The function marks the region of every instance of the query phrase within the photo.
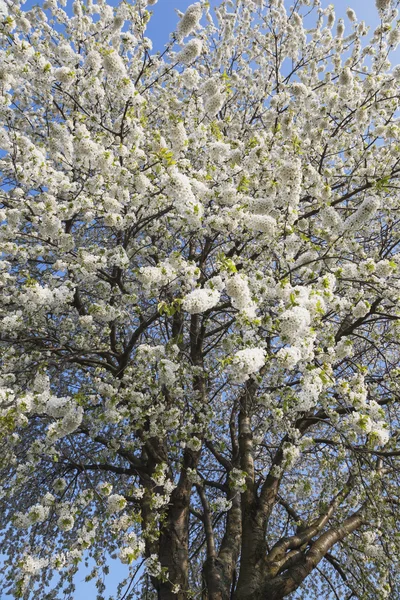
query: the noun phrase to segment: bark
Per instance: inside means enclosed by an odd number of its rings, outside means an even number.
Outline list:
[[[277,498],[281,476],[275,476],[273,471],[274,467],[279,467],[283,459],[283,444],[287,439],[283,440],[273,459],[271,471],[262,487],[259,496],[254,476],[253,444],[249,406],[256,390],[256,384],[252,383],[249,387],[247,395],[242,401],[241,411],[239,415],[239,448],[241,460],[241,467],[247,474],[245,491],[242,495],[242,537],[240,567],[239,579],[234,598],[240,598],[242,593],[249,591],[250,596],[256,597],[257,591],[262,587],[267,571],[267,565],[266,561],[267,551],[266,536],[269,519]]]
[[[247,473],[246,480],[246,489],[241,495],[242,515],[242,533],[240,567],[239,578],[235,598],[239,596],[241,590],[249,590],[254,591],[259,588],[262,582],[262,568],[266,553],[266,543],[265,539],[267,520],[267,514],[260,509],[254,475],[253,439],[250,414],[252,401],[258,385],[253,381],[248,384],[245,393],[241,399],[241,405],[239,415],[239,448],[241,469]]]
[[[250,585],[246,587],[242,587],[235,595],[235,600],[282,600],[296,590],[312,572],[333,546],[338,542],[360,527],[364,520],[363,513],[363,508],[362,508],[342,522],[340,526],[331,528],[320,536],[317,540],[312,543],[308,551],[301,549],[293,552],[286,565],[287,569],[285,572],[271,579],[265,578],[263,582],[258,581],[258,585]]]
[[[172,593],[172,587],[169,581],[163,582],[158,582],[158,596],[159,600],[184,600],[187,598],[189,561],[188,556],[188,536],[189,504],[186,491],[178,490],[178,493],[172,495],[170,507],[168,511],[167,520],[161,532],[159,543],[159,557],[161,565],[168,570],[168,579],[176,584],[179,584],[181,591],[177,593]]]
[[[203,595],[203,600],[229,600],[231,596],[231,581],[227,576],[222,561],[217,557],[208,557],[203,566],[203,573],[206,589]]]
[[[241,529],[241,518],[240,495],[237,493],[233,493],[231,498],[232,506],[227,515],[227,519],[224,536],[218,554],[209,552],[203,567],[203,572],[206,588],[204,599],[211,600],[230,600],[232,596],[232,591],[235,585],[236,565],[240,551]]]
[[[153,581],[158,594],[158,600],[184,600],[188,599],[189,581],[189,527],[190,499],[192,483],[187,476],[187,469],[196,470],[201,452],[186,448],[184,453],[183,462],[177,487],[172,492],[166,519],[161,528],[159,543],[159,559],[162,567],[168,571],[168,581]],[[203,367],[202,348],[204,328],[200,326],[199,315],[192,315],[189,333],[190,337],[190,352],[193,364]],[[206,390],[204,376],[200,375],[193,378],[193,387],[198,393],[206,403]],[[179,585],[180,591],[175,594],[172,590],[172,584]],[[181,324],[175,321],[176,333],[180,331]]]

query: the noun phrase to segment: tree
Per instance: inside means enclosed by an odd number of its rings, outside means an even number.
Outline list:
[[[399,597],[399,425],[400,325],[399,66],[392,67],[388,56],[400,41],[398,13],[389,0],[376,0],[382,22],[364,43],[368,28],[350,8],[336,26],[333,6],[321,8],[318,1],[296,0],[290,8],[282,0],[224,1],[213,11],[207,2],[195,2],[180,19],[164,53],[154,53],[145,32],[154,0],[137,0],[110,7],[102,0],[73,1],[73,17],[55,0],[25,12],[16,0],[2,17],[1,32],[1,304],[1,550],[5,557],[2,584],[16,598],[74,598],[73,577],[81,561],[91,556],[100,599],[110,554],[130,566],[129,578],[121,584],[118,598],[276,600],[283,598],[378,599]]]

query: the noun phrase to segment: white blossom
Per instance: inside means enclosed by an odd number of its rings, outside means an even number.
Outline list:
[[[247,380],[249,376],[259,371],[264,364],[266,353],[264,349],[255,347],[256,348],[246,348],[235,353],[232,363],[234,368],[233,373],[233,378],[237,383],[241,383]]]
[[[187,43],[182,49],[179,53],[177,59],[182,63],[187,65],[193,63],[200,54],[202,50],[202,43],[200,39],[194,38]]]
[[[70,531],[74,527],[75,521],[74,516],[69,513],[66,511],[62,511],[62,512],[57,521],[57,524],[60,530],[66,532]]]
[[[236,274],[226,280],[226,289],[227,293],[231,298],[232,305],[239,310],[244,312],[249,318],[254,318],[255,314],[255,304],[252,299],[248,283],[245,278],[238,274]]]
[[[307,333],[311,320],[309,311],[304,307],[300,306],[296,306],[282,313],[280,317],[282,335],[286,337],[290,342],[294,342],[298,339],[299,335],[303,335]]]
[[[300,349],[294,346],[289,347],[281,348],[276,355],[278,359],[286,368],[291,369],[295,367],[297,363],[301,360],[302,357]]]
[[[179,39],[182,40],[193,32],[199,24],[200,20],[202,16],[202,8],[200,2],[196,2],[188,7],[185,13],[180,20],[177,28]]]
[[[379,12],[384,12],[390,8],[391,4],[391,0],[375,0],[376,6]]]
[[[183,298],[182,307],[183,309],[191,314],[197,314],[202,313],[212,308],[218,304],[220,297],[220,292],[216,289],[203,289],[197,288],[191,292]]]
[[[125,497],[118,494],[111,494],[107,499],[107,508],[110,513],[116,513],[124,509],[127,503]]]

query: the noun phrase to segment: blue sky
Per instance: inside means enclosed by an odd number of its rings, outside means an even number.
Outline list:
[[[158,0],[158,3],[150,8],[153,12],[153,17],[147,29],[147,36],[153,40],[153,50],[162,50],[163,46],[168,42],[169,34],[175,29],[178,19],[174,8],[184,11],[195,0]],[[374,0],[354,0],[350,2],[346,0],[322,0],[322,6],[324,7],[331,3],[334,4],[337,18],[345,17],[346,10],[349,6],[354,9],[359,19],[365,20],[368,25],[375,27],[379,24],[379,20]],[[89,597],[94,599],[96,595],[96,591],[93,584],[83,582],[86,573],[84,569],[78,573],[76,584],[77,588],[74,600],[87,600]],[[110,574],[107,580],[107,590],[108,594],[115,593],[118,583],[126,575],[126,569],[117,562],[112,562],[111,567]],[[28,0],[24,6],[24,9],[28,9],[36,4],[41,4],[41,1]],[[110,0],[110,4],[115,5],[119,3],[114,0]],[[214,6],[218,4],[218,1],[212,0],[211,4]],[[68,0],[68,5],[72,5],[72,0]],[[1,599],[6,600],[10,596],[6,596]]]

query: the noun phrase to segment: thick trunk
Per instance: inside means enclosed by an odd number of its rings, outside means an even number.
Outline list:
[[[158,594],[159,600],[185,600],[188,596],[188,573],[189,569],[188,546],[188,533],[189,511],[187,494],[185,493],[173,493],[171,497],[171,502],[166,521],[163,525],[159,541],[159,557],[161,566],[168,571],[168,581],[162,581],[158,582]],[[180,592],[172,592],[172,584],[179,586]]]
[[[331,548],[339,541],[345,539],[347,536],[360,527],[363,522],[363,506],[355,513],[344,520],[340,526],[334,527],[328,530],[312,543],[310,548],[305,552],[300,551],[298,557],[293,561],[291,566],[282,574],[270,579],[266,573],[253,581],[247,581],[247,585],[238,586],[234,596],[235,600],[282,600],[297,590],[304,581],[313,571]]]
[[[241,529],[241,515],[240,496],[236,491],[231,491],[229,499],[231,500],[232,505],[227,514],[225,533],[218,554],[212,546],[208,546],[208,556],[203,566],[203,573],[205,588],[203,595],[203,600],[230,600],[232,597],[232,591],[235,587],[236,583],[236,566],[240,551]]]
[[[235,600],[282,600],[286,597],[282,590],[275,589],[273,585],[254,589],[252,585],[249,589],[242,589],[239,594],[234,595]]]
[[[236,572],[235,567],[225,563],[219,558],[208,558],[203,565],[203,570],[204,588],[202,596],[203,600],[229,600],[233,597],[233,593],[236,583]]]
[[[203,573],[206,589],[203,595],[203,600],[230,600],[231,596],[232,577],[231,577],[229,572],[227,573],[225,565],[217,558],[208,558],[203,567]]]
[[[241,598],[240,594],[249,592],[255,597],[256,592],[260,587],[265,570],[264,566],[266,553],[266,543],[265,539],[267,519],[267,515],[260,505],[255,482],[253,451],[253,438],[250,418],[246,411],[246,404],[253,391],[251,387],[247,390],[247,396],[242,399],[242,409],[239,415],[239,445],[242,470],[246,472],[246,489],[241,496],[242,520],[241,550],[239,580],[234,598]]]

